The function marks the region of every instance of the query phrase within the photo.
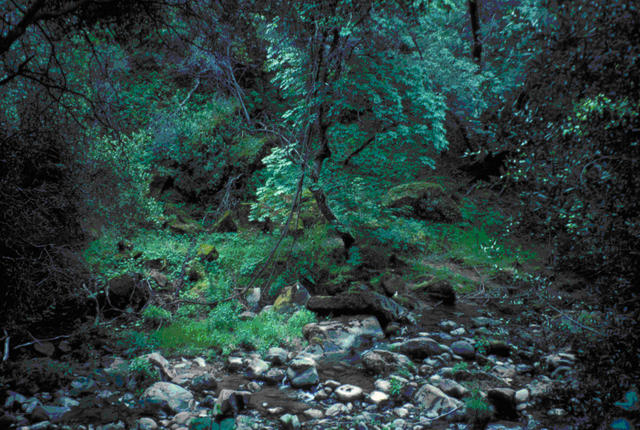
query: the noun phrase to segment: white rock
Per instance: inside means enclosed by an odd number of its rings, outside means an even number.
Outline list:
[[[515,399],[517,403],[524,403],[528,401],[529,399],[529,391],[525,388],[516,391],[515,395]]]
[[[353,385],[346,384],[340,386],[335,390],[335,394],[338,399],[343,402],[349,402],[360,399],[362,397],[363,391],[361,388]]]
[[[389,395],[381,391],[380,391],[374,390],[376,391],[371,392],[369,396],[371,402],[378,406],[383,404],[389,401]]]

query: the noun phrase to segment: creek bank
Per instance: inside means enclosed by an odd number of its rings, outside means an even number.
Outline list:
[[[28,394],[8,390],[4,398],[0,423],[7,428],[65,429],[189,429],[210,421],[234,423],[237,429],[334,428],[382,429],[385,425],[397,429],[445,428],[463,430],[485,427],[493,429],[540,429],[562,421],[568,412],[548,402],[548,395],[556,384],[567,384],[577,360],[569,350],[544,350],[534,338],[543,334],[537,325],[519,327],[475,307],[458,301],[455,308],[423,303],[415,309],[429,309],[427,313],[401,312],[394,322],[372,315],[345,315],[305,326],[303,332],[308,345],[295,349],[271,348],[263,354],[239,350],[222,359],[206,360],[202,357],[184,357],[168,360],[158,353],[138,357],[157,371],[159,381],[139,384],[122,364],[126,361],[119,357],[108,357],[106,366],[75,374],[68,386],[53,392],[40,391]],[[307,304],[314,299],[298,293]],[[384,330],[395,323],[399,330]],[[402,319],[410,318],[418,323],[409,324]]]

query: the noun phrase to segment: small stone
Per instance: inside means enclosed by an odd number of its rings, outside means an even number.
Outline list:
[[[240,391],[228,389],[221,389],[218,397],[217,404],[219,405],[221,414],[225,416],[237,415],[239,411],[243,410],[249,403],[251,393],[247,391]]]
[[[282,369],[270,369],[264,374],[259,378],[269,384],[277,384],[281,382],[285,377],[286,372]]]
[[[473,317],[475,318],[471,318],[471,320],[474,326],[477,327],[497,326],[500,325],[500,321],[495,320],[487,317]]]
[[[547,413],[547,415],[552,416],[556,416],[558,417],[563,416],[567,414],[567,411],[561,408],[556,408],[549,410]]]
[[[323,418],[324,414],[321,410],[317,409],[308,409],[304,411],[304,415],[311,419],[319,419]]]
[[[453,336],[463,336],[466,332],[466,330],[462,327],[455,329],[450,331],[450,334]]]
[[[290,414],[286,414],[280,417],[280,421],[282,424],[284,429],[287,430],[294,430],[299,429],[301,425],[300,424],[299,418],[295,415]]]
[[[156,430],[158,427],[157,423],[151,418],[147,417],[141,417],[143,418],[139,418],[136,422],[136,430]]]
[[[257,378],[262,377],[262,375],[266,374],[270,367],[269,363],[263,360],[258,357],[252,357],[248,364],[248,376],[251,378]]]
[[[469,392],[469,390],[457,382],[453,380],[449,379],[442,379],[435,385],[446,394],[452,396],[456,398],[461,399],[466,396]]]
[[[180,412],[173,417],[173,421],[175,424],[182,425],[188,425],[189,421],[193,418],[193,415],[189,412]]]
[[[439,326],[444,330],[450,331],[455,329],[458,328],[458,323],[454,321],[450,320],[444,320],[439,323]]]
[[[261,388],[260,384],[254,381],[252,381],[247,384],[247,390],[253,393],[255,393],[261,390],[262,386]]]
[[[285,349],[278,347],[271,347],[267,352],[265,357],[267,361],[270,361],[274,365],[284,365],[286,362],[288,357],[288,353]]]
[[[393,411],[395,415],[401,418],[404,418],[408,416],[410,411],[403,407],[397,407],[399,408],[395,408]]]
[[[196,357],[193,361],[200,367],[206,367],[206,361],[201,357]]]
[[[325,412],[325,416],[330,417],[331,417],[347,413],[349,411],[348,410],[347,406],[342,403],[336,403],[328,408]]]
[[[345,402],[349,402],[357,400],[361,398],[364,391],[359,387],[352,385],[347,384],[339,387],[335,389],[335,394],[339,401]]]
[[[488,390],[487,395],[488,399],[496,409],[496,414],[507,419],[513,419],[517,417],[515,397],[515,392],[513,389],[505,388],[495,388]]]
[[[229,356],[227,360],[227,368],[231,371],[241,371],[244,366],[243,360],[241,357],[237,357]]]
[[[466,359],[471,359],[475,358],[475,350],[474,346],[470,343],[466,341],[455,341],[451,346],[451,349],[453,353],[462,357]]]
[[[516,390],[515,397],[515,401],[518,403],[524,403],[528,401],[529,399],[529,391],[525,388],[517,391]]]
[[[317,401],[322,401],[328,399],[330,394],[329,393],[327,389],[325,389],[327,388],[319,390],[316,394],[315,392],[314,399]]]
[[[376,389],[385,393],[389,393],[391,389],[391,385],[390,381],[382,379],[381,379],[374,381],[374,385]]]
[[[388,394],[384,393],[385,392],[375,390],[375,391],[371,392],[369,396],[369,398],[374,405],[379,406],[383,405],[388,402],[390,398]]]

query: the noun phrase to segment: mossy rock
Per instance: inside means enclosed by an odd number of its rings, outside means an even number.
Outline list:
[[[176,233],[181,234],[192,235],[200,233],[204,231],[203,227],[195,222],[191,223],[186,223],[175,220],[168,223],[169,228]]]
[[[227,232],[237,232],[238,230],[236,223],[233,219],[233,215],[231,211],[227,209],[222,215],[214,224],[211,229],[214,232],[220,233]]]
[[[279,294],[274,303],[273,308],[280,312],[292,312],[298,307],[304,307],[307,303],[310,297],[310,293],[305,287],[298,283],[287,287]]]
[[[410,215],[416,218],[428,221],[444,223],[454,223],[462,221],[462,214],[459,207],[459,197],[454,193],[449,192],[440,184],[428,182],[413,182],[392,187],[387,193],[383,201],[384,205],[388,207],[397,209],[405,207],[409,207],[412,209]]]
[[[197,252],[197,256],[202,260],[210,262],[217,260],[219,256],[219,254],[214,245],[208,244],[201,244],[198,248]]]
[[[185,209],[174,204],[167,204],[165,207],[165,213],[169,216],[168,225],[171,230],[177,233],[191,235],[203,232],[204,228],[189,216]]]

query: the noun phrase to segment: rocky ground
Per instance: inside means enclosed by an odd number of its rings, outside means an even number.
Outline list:
[[[420,429],[424,428],[469,429],[524,429],[564,428],[567,411],[550,403],[548,395],[555,385],[569,383],[576,359],[568,347],[554,346],[547,341],[542,327],[526,316],[533,313],[522,307],[507,315],[488,306],[462,302],[446,305],[442,301],[414,303],[411,311],[385,296],[374,294],[360,297],[369,304],[359,310],[360,314],[336,316],[305,326],[303,334],[307,342],[294,349],[271,348],[264,355],[242,349],[218,360],[190,357],[167,359],[158,353],[142,355],[135,360],[141,368],[157,372],[162,380],[145,385],[132,375],[131,368],[122,357],[102,356],[103,367],[73,371],[65,388],[52,392],[22,393],[8,390],[0,420],[0,428],[61,429],[157,429],[234,428],[241,429]],[[291,312],[298,306],[306,305],[317,310],[334,303],[323,303],[336,298],[309,297],[304,291],[288,291],[285,301],[275,302],[285,312]]]

